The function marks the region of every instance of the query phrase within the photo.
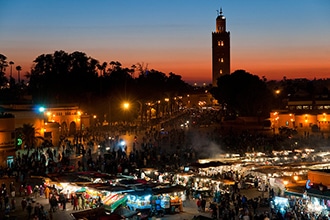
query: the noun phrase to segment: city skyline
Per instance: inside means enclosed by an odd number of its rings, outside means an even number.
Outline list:
[[[63,50],[69,53],[80,51],[102,62],[119,61],[125,68],[137,63],[144,63],[150,69],[154,69],[166,73],[172,72],[181,76],[184,81],[191,82],[203,82],[210,83],[212,79],[212,47],[211,42],[218,10],[222,8],[223,14],[227,19],[227,31],[230,31],[231,43],[231,73],[239,69],[243,69],[250,73],[261,77],[265,76],[269,80],[279,80],[284,77],[291,78],[328,78],[330,74],[330,30],[328,22],[330,17],[327,11],[330,7],[330,2],[325,0],[314,1],[302,0],[297,2],[281,0],[277,1],[246,1],[242,0],[230,1],[175,0],[171,1],[134,0],[120,1],[48,1],[34,0],[28,1],[15,0],[2,2],[0,12],[0,53],[5,55],[8,61],[14,61],[14,66],[22,66],[21,76],[30,70],[34,59],[41,54],[51,54],[58,50]],[[6,68],[6,75],[8,78],[10,68]],[[16,76],[16,71],[13,67],[13,75]]]

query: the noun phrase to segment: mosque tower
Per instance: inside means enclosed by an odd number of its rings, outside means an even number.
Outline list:
[[[218,15],[216,19],[216,31],[212,33],[212,84],[213,86],[217,86],[217,79],[221,76],[228,74],[230,74],[230,32],[226,30],[226,19],[223,15],[222,12],[222,8],[220,8],[220,12],[218,12]]]

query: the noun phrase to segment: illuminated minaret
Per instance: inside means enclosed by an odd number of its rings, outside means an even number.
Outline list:
[[[218,12],[218,15],[216,19],[216,31],[212,33],[212,84],[213,86],[217,86],[217,79],[221,76],[226,74],[230,74],[230,32],[226,32],[226,19],[222,14],[222,8],[220,8],[220,12]]]

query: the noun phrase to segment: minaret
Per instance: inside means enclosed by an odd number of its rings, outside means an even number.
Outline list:
[[[226,74],[230,74],[230,32],[226,32],[226,19],[222,14],[222,8],[220,8],[220,13],[218,10],[218,15],[216,19],[216,31],[212,33],[212,84],[213,86],[217,86],[217,79],[221,76]]]

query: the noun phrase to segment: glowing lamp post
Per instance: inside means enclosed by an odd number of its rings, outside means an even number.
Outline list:
[[[125,121],[126,117],[126,113],[129,109],[130,108],[130,104],[128,102],[124,102],[122,105],[122,107],[125,112],[124,113],[124,118],[125,116],[124,120],[124,124],[126,124],[126,119]]]
[[[131,105],[127,102],[124,102],[123,104],[123,108],[124,110],[128,110],[130,106]]]

